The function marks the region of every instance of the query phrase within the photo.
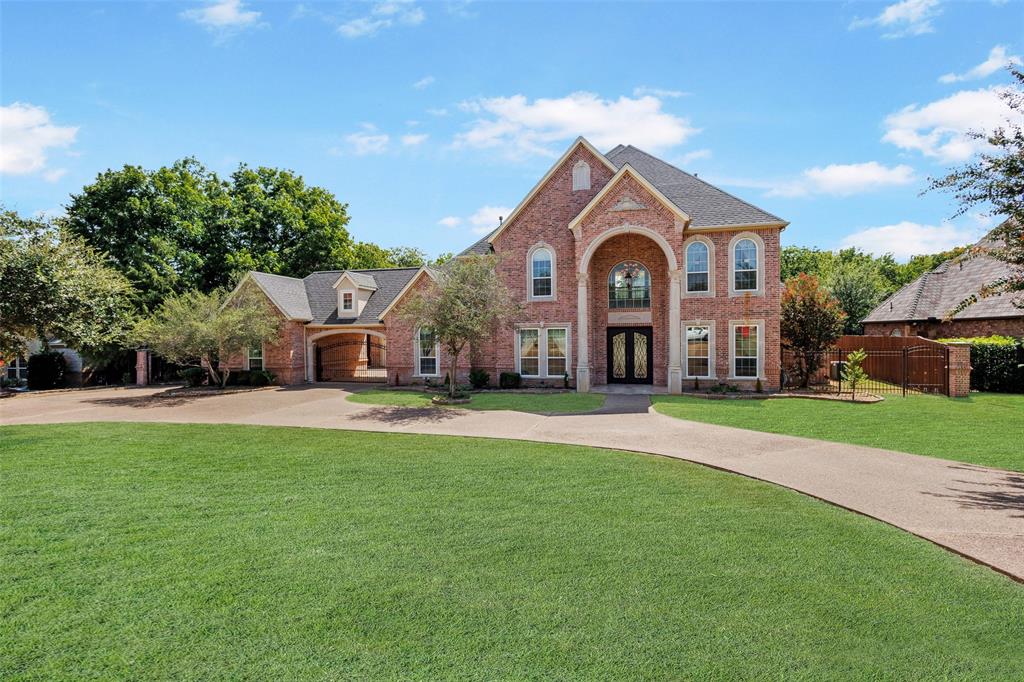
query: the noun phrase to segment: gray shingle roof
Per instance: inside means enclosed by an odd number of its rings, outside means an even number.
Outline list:
[[[903,287],[879,305],[865,318],[863,322],[886,322],[926,320],[930,318],[943,319],[961,302],[973,294],[977,294],[984,286],[1012,273],[1012,266],[986,255],[977,255],[973,257],[949,260]],[[978,319],[1012,317],[1024,317],[1024,309],[1014,306],[1014,295],[1004,294],[981,299],[955,315],[952,319]],[[987,243],[984,238],[977,246],[983,246]]]
[[[386,309],[419,270],[418,268],[383,269],[347,271],[351,273],[360,273],[372,278],[377,288],[370,296],[361,314],[357,317],[350,316],[342,318],[338,316],[337,294],[333,286],[344,270],[314,272],[302,280],[312,314],[311,318],[312,324],[374,324],[380,321],[380,313]]]
[[[458,256],[475,255],[486,255],[492,251],[489,241],[492,236],[497,230],[494,230],[486,235],[476,242],[458,254]]]
[[[282,310],[289,318],[301,320],[308,320],[312,319],[311,309],[304,285],[302,280],[284,276],[258,272],[250,272],[252,277],[267,294]]]
[[[607,153],[606,157],[619,169],[627,163],[691,218],[691,226],[699,228],[732,225],[778,224],[787,222],[780,218],[732,195],[635,147],[619,145]]]
[[[358,271],[348,270],[347,273],[359,288],[376,289],[377,285],[374,277],[372,274]]]

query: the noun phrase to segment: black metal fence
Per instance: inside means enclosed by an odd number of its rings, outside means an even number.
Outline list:
[[[908,345],[901,348],[864,348],[866,356],[862,366],[869,378],[857,384],[856,393],[891,394],[902,395],[927,393],[949,395],[949,349],[941,344]],[[808,361],[785,348],[782,355],[782,387],[787,390],[807,390],[840,394],[852,392],[855,388],[843,379],[843,372],[851,349],[833,348]]]

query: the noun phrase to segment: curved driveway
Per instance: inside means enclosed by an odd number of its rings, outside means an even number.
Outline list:
[[[348,391],[335,386],[303,386],[203,397],[165,397],[162,388],[109,389],[20,396],[0,400],[0,424],[88,421],[140,421],[293,426],[505,438],[604,447],[666,456],[692,461],[782,485],[892,524],[1024,582],[1024,474],[897,452],[724,427],[666,417],[647,408],[647,397],[611,395],[601,412],[580,415],[544,416],[517,412],[378,407],[347,402]]]

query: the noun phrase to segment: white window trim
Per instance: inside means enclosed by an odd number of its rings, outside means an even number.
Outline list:
[[[545,242],[538,242],[531,247],[527,253],[526,264],[527,274],[527,301],[541,301],[545,302],[557,300],[557,254],[553,246]],[[533,256],[536,251],[541,249],[545,249],[551,254],[551,294],[544,296],[535,296],[533,293]]]
[[[28,371],[28,364],[27,359],[17,356],[9,363],[3,367],[3,376],[17,380],[19,381],[27,379]],[[14,369],[14,376],[10,377],[10,370]]]
[[[730,297],[749,295],[754,296],[763,296],[765,289],[765,268],[764,263],[765,253],[764,241],[759,235],[753,232],[744,232],[734,236],[729,242],[728,253],[728,274],[729,278],[728,287]],[[757,250],[756,264],[757,268],[757,288],[750,290],[735,290],[735,245],[743,239],[749,239],[754,242]]]
[[[357,313],[358,299],[357,293],[355,290],[345,289],[343,290],[339,290],[338,297],[339,295],[339,313],[348,312]],[[352,307],[348,308],[344,308],[344,298],[345,294],[351,295]]]
[[[564,329],[566,333],[566,365],[565,372],[572,376],[572,329],[570,323],[524,323],[516,326],[514,332],[514,345],[515,371],[527,379],[563,379],[563,374],[553,375],[549,374],[547,348],[547,330],[552,329]],[[521,345],[519,335],[521,330],[538,330],[538,375],[525,375],[521,370]]]
[[[413,342],[414,360],[414,377],[432,378],[441,376],[441,362],[440,345],[439,340],[435,339],[434,349],[435,353],[435,373],[431,374],[427,374],[421,373],[420,334],[423,328],[418,326],[414,332]]]
[[[715,297],[716,293],[716,284],[715,273],[716,269],[715,250],[714,243],[707,237],[700,235],[695,235],[683,243],[683,266],[682,270],[683,284],[682,288],[684,297],[696,298],[703,297]],[[708,248],[708,291],[696,291],[692,292],[688,290],[688,248],[695,242],[701,242]]]
[[[582,160],[578,160],[574,165],[572,171],[572,191],[585,191],[591,189],[591,169],[589,164]]]
[[[765,340],[764,336],[765,326],[764,320],[740,320],[729,322],[729,360],[728,379],[736,381],[756,381],[757,379],[766,380],[764,362],[764,352]],[[757,355],[758,368],[757,375],[753,377],[743,377],[735,376],[735,328],[744,326],[757,327],[758,340]]]
[[[251,348],[247,348],[244,357],[243,369],[247,371],[251,370],[250,364],[250,360]],[[260,351],[261,349],[261,358],[263,362],[262,370],[266,370],[266,357],[265,344],[261,344]]]
[[[716,344],[716,333],[715,322],[712,320],[690,320],[683,322],[682,329],[682,353],[684,378],[691,379],[708,379],[712,380],[717,379],[715,358]],[[709,374],[706,376],[692,375],[688,373],[688,360],[687,327],[700,326],[709,328],[708,370]]]

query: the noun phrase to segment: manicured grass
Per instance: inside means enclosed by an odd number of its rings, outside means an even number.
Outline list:
[[[604,395],[572,392],[562,393],[523,393],[490,391],[472,394],[470,403],[462,405],[453,405],[449,407],[482,410],[509,410],[543,414],[588,412],[600,408],[604,402]],[[375,389],[371,389],[351,395],[348,400],[355,403],[408,407],[424,407],[431,406],[431,394],[420,391],[410,391]]]
[[[78,424],[0,428],[0,679],[18,679],[730,679],[1024,679],[1024,587],[903,532],[784,489],[675,460],[559,445],[460,438],[221,425]]]
[[[709,400],[683,396],[653,396],[654,408],[663,414],[677,418],[761,431],[877,447],[1024,472],[1024,395],[976,394],[967,398],[955,399],[933,396],[888,397],[880,403],[862,404],[834,401],[794,399],[760,400]]]

